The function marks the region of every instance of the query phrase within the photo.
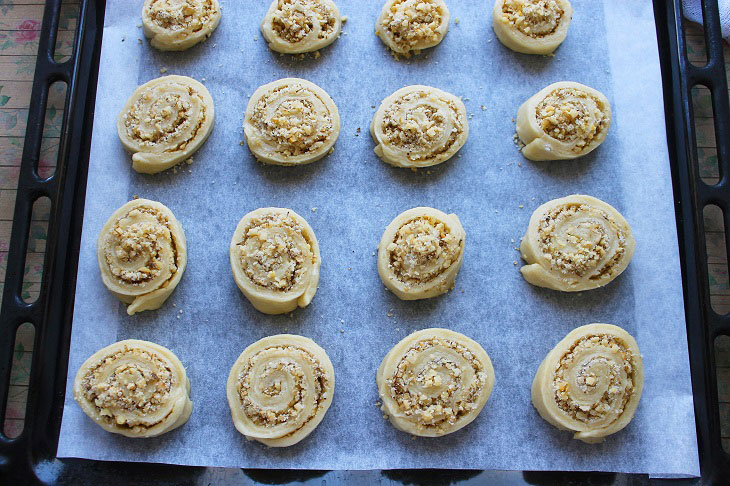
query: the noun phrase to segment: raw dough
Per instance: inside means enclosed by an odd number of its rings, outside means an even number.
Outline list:
[[[570,2],[566,0],[496,0],[492,14],[492,24],[496,35],[505,46],[517,52],[528,54],[551,54],[563,42],[567,35],[573,11]]]
[[[214,122],[214,103],[208,90],[199,82],[189,77],[172,75],[152,80],[137,88],[127,101],[117,120],[117,128],[120,139],[126,150],[132,153],[133,169],[140,173],[153,174],[169,168],[191,157],[202,145],[211,133]]]
[[[572,159],[588,154],[600,145],[606,137],[612,120],[612,114],[609,101],[602,93],[592,88],[575,82],[564,81],[549,85],[528,99],[518,110],[516,122],[516,132],[523,144],[522,152],[525,157],[534,161]]]
[[[610,205],[594,197],[583,195],[573,195],[549,201],[537,208],[532,215],[520,248],[522,257],[528,263],[520,269],[525,279],[533,285],[571,292],[594,289],[608,284],[626,269],[634,253],[635,243],[630,226],[621,214]]]
[[[142,12],[142,17],[144,33],[154,48],[164,51],[179,51],[187,49],[207,39],[217,27],[221,17],[221,11],[218,0],[145,0]]]
[[[384,285],[402,300],[416,300],[438,296],[453,288],[456,277],[462,264],[466,234],[456,214],[446,214],[439,210],[428,207],[418,207],[406,211],[397,216],[386,228],[378,247],[378,272]]]
[[[396,53],[409,56],[411,51],[418,53],[423,49],[433,47],[440,43],[448,31],[449,26],[450,14],[446,4],[443,0],[387,0],[376,23],[375,33],[390,49]]]
[[[182,227],[168,207],[158,202],[145,199],[135,199],[125,204],[113,213],[102,228],[97,241],[97,255],[102,280],[108,289],[121,301],[128,304],[127,311],[129,315],[142,311],[158,309],[171,294],[181,279],[186,267],[187,259],[186,239]]]
[[[339,37],[341,29],[341,18],[338,8],[332,0],[274,0],[261,24],[261,31],[269,46],[273,51],[289,54],[294,54],[315,51],[329,45]]]
[[[250,98],[245,114],[244,133],[249,148],[258,161],[279,165],[301,165],[317,161],[326,155],[334,145],[340,133],[340,120],[338,110],[330,96],[321,88],[315,84],[301,78],[285,78],[259,87]]]
[[[311,339],[296,335],[282,334],[264,338],[247,347],[234,363],[227,381],[226,394],[236,429],[248,439],[256,440],[270,447],[286,447],[297,443],[310,434],[323,419],[332,401],[335,387],[335,376],[333,366],[325,351]]]
[[[129,437],[142,438],[157,436],[183,425],[191,415],[193,404],[189,397],[190,385],[185,369],[175,354],[168,349],[151,342],[139,340],[123,340],[101,349],[85,361],[77,372],[73,386],[73,396],[84,412],[104,430]]]
[[[255,210],[245,215],[239,223],[233,235],[230,246],[230,259],[235,281],[241,291],[256,309],[267,314],[279,314],[291,312],[298,307],[307,307],[317,291],[320,273],[321,259],[318,242],[313,230],[303,217],[290,209],[269,207]]]
[[[412,333],[391,349],[379,366],[376,379],[383,411],[396,428],[414,435],[428,437],[442,436],[457,431],[472,422],[485,406],[494,385],[494,370],[489,356],[477,342],[457,332],[439,328],[430,328]]]
[[[469,130],[465,105],[460,98],[436,88],[420,85],[412,85],[399,89],[382,101],[372,120],[370,128],[371,136],[376,144],[375,153],[385,162],[397,167],[413,168],[433,166],[449,159],[463,146],[467,139]]]
[[[572,331],[551,350],[541,364],[534,378],[531,389],[532,402],[543,419],[560,429],[574,432],[574,438],[589,443],[601,442],[605,437],[626,427],[633,417],[640,400],[643,386],[643,366],[640,352],[635,339],[619,326],[598,323],[582,326]]]

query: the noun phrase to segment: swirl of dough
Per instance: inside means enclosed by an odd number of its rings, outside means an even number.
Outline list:
[[[536,161],[574,159],[590,153],[602,143],[606,137],[612,120],[612,114],[609,100],[600,92],[587,86],[574,82],[563,81],[549,85],[531,97],[519,108],[516,121],[516,131],[524,146],[521,151],[526,158]]]
[[[451,158],[466,142],[469,132],[466,109],[462,100],[451,94],[430,86],[412,85],[400,89],[384,99],[373,117],[370,128],[370,133],[376,145],[374,151],[383,161],[397,167],[412,168],[427,167],[439,164]]]
[[[157,436],[183,425],[192,413],[193,404],[189,397],[190,384],[184,367],[175,354],[166,348],[151,342],[139,340],[122,340],[98,351],[85,361],[78,371],[73,384],[73,396],[84,412],[104,430],[129,437],[142,438]]]
[[[261,25],[261,31],[269,46],[273,51],[289,54],[295,54],[316,51],[334,42],[340,34],[341,28],[341,18],[338,8],[332,0],[274,0],[271,5]]]
[[[121,301],[128,304],[127,311],[129,315],[142,311],[158,309],[172,293],[182,277],[187,263],[186,239],[182,227],[168,207],[158,202],[145,199],[135,199],[123,205],[111,215],[100,232],[97,243],[98,262],[103,283]]]
[[[412,51],[417,54],[423,49],[433,47],[440,43],[448,31],[449,26],[450,14],[446,4],[443,0],[387,0],[376,23],[375,34],[394,52],[408,57]]]
[[[210,93],[202,84],[189,77],[171,75],[152,80],[138,87],[127,101],[118,118],[117,129],[120,139],[126,150],[132,153],[132,166],[135,171],[148,174],[158,173],[185,160],[201,147],[211,133],[214,122],[214,105]]]
[[[280,314],[290,312],[298,307],[306,307],[312,300],[317,290],[319,279],[321,260],[318,242],[313,230],[306,220],[291,209],[270,207],[255,210],[245,215],[239,223],[233,235],[230,246],[230,259],[235,281],[241,291],[256,309],[267,314]]]
[[[621,430],[631,421],[639,403],[643,386],[643,366],[640,351],[634,338],[619,326],[598,323],[582,326],[572,331],[549,352],[539,367],[533,381],[531,389],[532,402],[542,418],[557,428],[574,432],[574,438],[589,443],[601,442],[605,437]]]
[[[482,410],[491,394],[495,379],[492,363],[486,352],[477,342],[457,332],[439,328],[430,328],[412,333],[391,349],[379,366],[376,379],[383,410],[395,428],[418,436],[433,437],[445,435],[457,431],[472,422]]]
[[[179,51],[187,49],[209,38],[218,25],[221,18],[221,11],[218,0],[145,0],[142,12],[142,16],[144,33],[154,48],[164,51]]]
[[[492,16],[492,24],[496,35],[503,44],[514,51],[526,54],[551,54],[563,42],[567,35],[573,11],[570,2],[566,0],[495,0]]]
[[[301,78],[285,78],[259,87],[250,98],[245,114],[244,133],[249,148],[258,161],[278,165],[301,165],[317,161],[326,155],[336,142],[340,131],[340,120],[338,110],[330,96],[321,88],[315,84]]]
[[[378,272],[384,285],[402,300],[416,300],[434,297],[447,292],[452,288],[462,263],[466,235],[458,217],[454,214],[448,215],[437,209],[426,207],[417,207],[399,214],[386,228],[378,247]]]
[[[298,335],[282,334],[264,338],[247,347],[234,363],[228,378],[226,392],[235,427],[242,435],[271,447],[286,447],[297,443],[310,434],[321,422],[332,402],[335,386],[335,376],[333,366],[325,351],[312,340]]]
[[[608,284],[626,269],[634,253],[635,243],[630,226],[621,214],[610,205],[594,197],[583,195],[572,195],[550,201],[538,207],[532,215],[520,248],[522,257],[528,263],[520,269],[524,278],[531,284],[556,290],[572,292],[594,289]]]

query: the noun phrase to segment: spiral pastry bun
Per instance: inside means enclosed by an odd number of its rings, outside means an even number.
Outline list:
[[[121,301],[128,304],[127,312],[130,316],[139,311],[159,309],[171,294],[181,279],[186,267],[187,259],[186,239],[182,227],[168,207],[158,202],[145,199],[135,199],[126,203],[113,213],[102,228],[97,241],[97,255],[102,281],[111,292]]]
[[[221,16],[221,10],[218,0],[145,0],[142,12],[142,22],[144,33],[154,48],[164,51],[180,51],[185,50],[209,38],[220,22]]]
[[[402,300],[416,300],[434,297],[448,292],[453,286],[462,263],[466,235],[458,217],[430,207],[418,207],[402,212],[387,226],[378,246],[378,272],[384,285]]]
[[[532,402],[542,418],[559,429],[574,432],[574,438],[589,443],[601,442],[607,436],[618,432],[629,424],[639,404],[643,386],[643,367],[641,354],[634,338],[623,329],[614,325],[597,323],[582,326],[572,331],[551,350],[540,365],[531,387]]]
[[[494,372],[490,358],[479,344],[466,336],[448,329],[432,328],[410,334],[389,351],[379,366],[376,379],[383,411],[396,428],[414,435],[428,437],[442,436],[457,431],[472,422],[485,406],[494,385]]]
[[[138,87],[127,101],[117,120],[117,129],[120,139],[126,150],[132,154],[133,170],[142,173],[151,174],[163,171],[187,159],[201,147],[211,133],[214,122],[214,103],[208,90],[199,82],[189,77],[172,75],[152,80]]]
[[[450,14],[446,4],[443,0],[387,0],[384,5],[377,20],[375,34],[394,52],[408,57],[412,51],[417,54],[423,49],[433,47],[440,43],[448,31],[449,26]]]
[[[123,340],[101,349],[85,361],[78,371],[73,384],[73,397],[87,415],[106,431],[136,438],[155,437],[185,424],[192,412],[193,404],[189,397],[190,385],[185,369],[175,354],[166,348],[151,342],[139,340]]]
[[[230,246],[230,259],[235,281],[241,291],[258,311],[268,314],[279,314],[291,312],[298,307],[306,307],[312,300],[317,290],[320,275],[321,257],[318,242],[313,230],[306,220],[291,209],[270,207],[255,210],[245,215],[239,223],[233,235]]]
[[[453,157],[466,141],[469,133],[466,109],[464,104],[460,98],[436,88],[420,85],[412,85],[399,89],[382,101],[371,122],[370,133],[376,145],[374,151],[384,162],[397,167],[412,168],[427,167],[439,164]]]
[[[494,31],[500,41],[507,47],[514,51],[526,54],[551,54],[563,42],[567,35],[573,11],[571,4],[568,0],[496,0],[494,6],[492,14],[492,23]]]
[[[286,447],[297,443],[310,434],[321,422],[332,402],[335,386],[335,376],[333,367],[325,351],[311,339],[297,335],[282,334],[263,338],[247,347],[234,363],[229,375],[226,390],[235,428],[249,440],[256,440],[270,447]]]
[[[635,243],[630,226],[619,212],[608,204],[594,197],[583,195],[572,195],[550,201],[537,208],[532,215],[520,248],[522,257],[527,263],[520,270],[524,278],[533,285],[561,291],[573,292],[594,289],[608,284],[626,269],[634,253]]]
[[[258,160],[265,163],[288,166],[307,164],[318,160],[325,156],[335,144],[340,132],[340,120],[338,110],[330,96],[321,88],[315,84],[301,78],[285,78],[259,87],[250,98],[245,114],[244,133],[249,149]]]
[[[269,46],[273,51],[289,54],[295,54],[316,51],[332,43],[339,37],[341,30],[341,20],[340,13],[335,3],[331,0],[273,0],[269,9],[261,24],[261,31]]]
[[[516,132],[524,146],[521,151],[526,158],[536,161],[574,159],[590,153],[605,140],[612,120],[612,114],[609,101],[602,93],[592,88],[575,82],[565,81],[549,85],[530,98],[519,108],[516,121]]]

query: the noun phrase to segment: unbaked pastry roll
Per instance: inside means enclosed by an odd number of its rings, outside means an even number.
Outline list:
[[[315,51],[329,45],[339,37],[341,29],[341,19],[339,11],[335,3],[331,0],[274,0],[261,24],[261,31],[269,46],[273,51],[289,54],[295,54]]]
[[[597,323],[582,326],[572,331],[551,350],[540,365],[534,378],[531,389],[532,402],[542,418],[557,428],[574,432],[574,438],[589,443],[601,442],[607,436],[623,429],[632,419],[639,403],[643,386],[643,367],[641,354],[634,338],[621,328],[614,325]]]
[[[443,0],[387,0],[376,23],[375,33],[393,52],[409,57],[411,50],[418,54],[421,50],[435,46],[440,43],[448,31],[449,26],[450,14],[446,4]]]
[[[187,159],[202,146],[212,131],[214,120],[214,106],[212,98],[205,86],[190,77],[171,75],[152,80],[138,87],[130,97],[119,115],[117,122],[118,135],[126,150],[132,153],[132,166],[135,171],[148,174],[158,173]]]
[[[483,348],[476,342],[464,335],[447,329],[431,328],[412,333],[390,350],[379,366],[376,379],[383,411],[396,428],[414,435],[428,437],[442,436],[457,431],[472,422],[482,410],[491,394],[495,378],[491,360]]]
[[[572,292],[594,289],[608,284],[626,269],[634,253],[635,243],[630,226],[621,214],[610,205],[594,197],[583,195],[572,195],[550,201],[537,208],[532,215],[520,248],[522,257],[528,263],[520,269],[524,278],[531,284],[556,290]]]
[[[170,431],[184,424],[192,413],[193,404],[189,397],[190,385],[185,369],[175,354],[166,348],[151,342],[139,340],[122,340],[99,350],[86,360],[77,372],[73,386],[73,397],[87,415],[106,431],[136,438],[154,437]]]
[[[144,33],[154,48],[164,51],[179,51],[187,49],[209,38],[219,23],[221,16],[221,11],[218,0],[145,0],[142,12],[142,17]]]
[[[335,144],[340,132],[340,120],[338,110],[330,96],[321,88],[315,84],[301,78],[285,78],[259,87],[250,98],[245,114],[244,133],[249,149],[259,161],[272,164],[289,166],[307,164],[318,160],[325,156]]]
[[[402,300],[416,300],[434,297],[447,292],[452,288],[462,263],[466,235],[458,217],[430,207],[418,207],[402,212],[386,228],[378,246],[378,272],[384,285]]]
[[[588,154],[600,145],[606,137],[612,120],[612,114],[609,101],[602,93],[592,88],[575,82],[564,81],[549,85],[528,99],[518,110],[516,122],[516,131],[524,146],[521,151],[525,157],[534,161],[573,159]]]
[[[239,223],[233,235],[230,246],[230,259],[235,281],[241,291],[256,309],[267,314],[279,314],[291,312],[298,307],[306,307],[312,300],[317,290],[320,275],[321,257],[318,242],[313,230],[306,220],[291,209],[270,207],[255,210],[245,215]]]
[[[492,24],[496,35],[503,44],[514,51],[527,54],[551,54],[563,42],[567,35],[573,11],[570,2],[566,0],[496,0],[494,6],[492,14]]]
[[[234,363],[227,381],[226,393],[235,428],[249,440],[256,440],[270,447],[286,447],[297,443],[310,434],[321,422],[332,402],[335,386],[335,376],[333,366],[325,351],[311,339],[296,335],[282,334],[264,338],[247,347]]]
[[[464,104],[460,98],[436,88],[420,85],[413,85],[399,89],[382,101],[372,120],[370,128],[371,135],[376,145],[374,151],[383,161],[396,167],[415,168],[432,166],[450,159],[466,142],[469,132],[466,109]]]
[[[145,199],[135,199],[126,203],[113,213],[102,228],[97,241],[97,255],[102,280],[108,289],[121,301],[128,304],[127,311],[129,315],[142,311],[158,309],[172,293],[182,277],[187,263],[187,252],[185,235],[182,227],[169,208],[158,202]]]

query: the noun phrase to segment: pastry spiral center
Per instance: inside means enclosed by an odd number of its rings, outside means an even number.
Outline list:
[[[579,153],[591,143],[605,127],[608,119],[602,102],[588,93],[574,88],[559,88],[548,95],[537,105],[536,112],[537,121],[546,134],[559,141],[569,143],[574,143],[573,151]]]
[[[152,2],[146,12],[149,18],[158,26],[163,29],[173,32],[184,31],[192,33],[200,31],[206,24],[210,22],[215,11],[212,0],[157,0]]]
[[[383,26],[396,44],[407,49],[418,49],[418,46],[433,42],[438,42],[441,35],[439,31],[443,21],[443,14],[441,6],[429,0],[401,0],[393,3],[383,21]]]
[[[318,39],[325,39],[334,32],[336,21],[334,14],[324,3],[317,0],[279,0],[277,8],[272,17],[272,27],[280,38],[290,43],[295,44],[302,41],[316,30]]]
[[[534,38],[539,38],[547,36],[554,33],[559,27],[564,12],[556,0],[505,0],[502,9],[504,19],[524,35]]]

